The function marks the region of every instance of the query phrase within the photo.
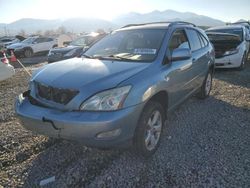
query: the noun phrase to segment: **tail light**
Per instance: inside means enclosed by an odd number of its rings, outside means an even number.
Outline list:
[[[6,56],[4,52],[3,56],[4,55],[1,59],[1,62],[5,64],[8,64],[9,62],[8,58]]]

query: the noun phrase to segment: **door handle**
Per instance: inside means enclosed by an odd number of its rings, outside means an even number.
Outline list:
[[[193,64],[196,60],[196,58],[193,58],[192,60]]]

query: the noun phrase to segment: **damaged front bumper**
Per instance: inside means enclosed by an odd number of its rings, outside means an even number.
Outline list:
[[[24,97],[22,93],[18,97],[15,104],[15,109],[17,114],[21,120],[23,126],[27,129],[39,134],[41,134],[57,138],[62,138],[81,142],[85,145],[104,148],[123,145],[127,146],[131,143],[137,123],[144,105],[142,104],[112,112],[93,112],[71,111],[62,111],[31,104],[28,97]]]

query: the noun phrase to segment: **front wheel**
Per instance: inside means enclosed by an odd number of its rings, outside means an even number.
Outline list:
[[[139,156],[148,157],[155,153],[160,143],[162,131],[165,120],[165,116],[163,108],[158,102],[154,102],[152,101],[147,104],[142,113],[140,118],[139,123],[136,129],[134,140],[134,144],[136,152]]]
[[[198,94],[198,96],[200,99],[204,99],[208,97],[210,93],[212,86],[212,71],[209,71],[207,74],[207,75],[200,90]]]

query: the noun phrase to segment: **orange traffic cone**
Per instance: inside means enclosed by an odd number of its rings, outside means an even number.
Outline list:
[[[10,63],[11,62],[16,62],[17,60],[17,58],[15,56],[13,51],[11,51]]]

